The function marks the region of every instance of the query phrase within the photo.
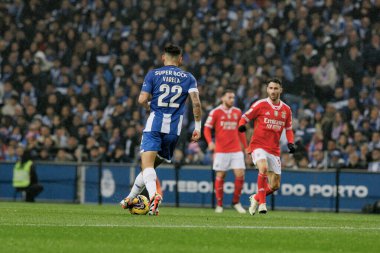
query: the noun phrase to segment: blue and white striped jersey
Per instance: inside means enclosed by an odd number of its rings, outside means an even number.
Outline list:
[[[163,133],[180,135],[181,130],[185,104],[187,98],[190,92],[198,92],[197,83],[193,75],[180,69],[178,67],[169,65],[149,71],[145,78],[141,91],[149,93],[153,96],[150,105],[151,112],[147,120],[145,127],[144,132],[148,132],[155,131]]]

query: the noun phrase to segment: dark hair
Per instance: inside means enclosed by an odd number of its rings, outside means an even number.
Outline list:
[[[282,83],[280,79],[278,78],[272,78],[268,79],[266,82],[265,81],[266,85],[270,85],[268,84],[272,82],[279,84],[281,87],[282,85]]]
[[[173,56],[178,56],[182,54],[182,50],[179,46],[171,44],[169,45],[164,48],[164,52]]]
[[[30,159],[31,161],[31,155],[30,150],[26,149],[24,149],[23,153],[20,159],[21,164],[23,164],[29,161]]]
[[[223,90],[222,96],[223,96],[228,93],[235,93],[235,91],[234,90],[230,88],[227,88]]]

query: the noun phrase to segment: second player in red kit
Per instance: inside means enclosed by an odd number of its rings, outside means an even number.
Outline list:
[[[214,155],[213,168],[216,172],[215,187],[215,192],[217,201],[217,205],[215,212],[219,213],[223,212],[223,193],[224,181],[227,171],[231,169],[234,171],[235,179],[235,186],[232,204],[235,209],[240,213],[247,213],[240,203],[240,197],[244,182],[245,168],[245,163],[244,154],[242,150],[247,147],[247,141],[244,133],[238,133],[238,123],[242,113],[240,109],[233,106],[235,99],[235,95],[233,90],[225,90],[221,99],[223,103],[210,112],[204,128],[204,135],[208,144],[208,149],[215,152]],[[215,132],[215,140],[212,140],[212,128]]]

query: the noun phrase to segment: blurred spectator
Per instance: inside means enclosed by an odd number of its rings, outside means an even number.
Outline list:
[[[371,162],[368,163],[368,170],[374,172],[379,172],[380,170],[380,150],[378,147],[371,152]]]
[[[328,61],[326,57],[322,57],[320,60],[320,63],[316,69],[316,70],[313,77],[314,77],[315,82],[317,91],[316,92],[316,97],[322,101],[326,101],[327,98],[331,97],[332,94],[338,79],[337,72],[333,63]]]
[[[135,127],[131,126],[129,126],[124,134],[123,145],[125,145],[125,151],[126,161],[129,162],[134,162],[134,161],[136,157],[136,151],[140,144],[138,136],[137,136]]]
[[[8,115],[12,116],[17,115],[21,115],[22,113],[22,106],[19,104],[18,99],[19,99],[18,95],[12,95],[10,98],[6,99],[5,100],[5,104],[2,108],[1,113],[4,115]]]
[[[293,155],[288,154],[290,153],[285,153],[285,155],[281,157],[281,164],[283,169],[297,169],[298,167],[294,158]]]
[[[327,160],[328,166],[328,168],[340,168],[344,167],[345,163],[341,156],[342,156],[340,151],[336,149],[330,153],[329,151],[328,162]]]
[[[113,150],[111,155],[109,159],[110,162],[133,162],[129,160],[124,151],[124,150],[123,146],[119,145],[113,149]]]
[[[202,164],[204,158],[204,154],[201,149],[198,143],[196,142],[192,142],[188,145],[188,149],[187,154],[185,160],[186,163],[195,164]]]
[[[74,160],[73,156],[64,149],[59,149],[57,152],[56,156],[54,160],[55,161],[59,162],[74,161]]]
[[[309,168],[321,170],[321,169],[325,169],[327,166],[324,155],[323,151],[319,150],[315,150],[317,151],[314,151],[310,160],[310,162],[308,166]]]
[[[365,165],[360,159],[359,155],[355,152],[354,152],[349,155],[348,162],[346,167],[352,169],[366,169]]]

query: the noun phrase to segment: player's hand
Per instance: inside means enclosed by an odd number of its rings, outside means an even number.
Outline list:
[[[208,149],[211,151],[213,151],[215,148],[215,143],[214,142],[210,142],[208,145]]]
[[[295,144],[291,143],[288,143],[287,146],[289,150],[289,153],[293,154],[295,152],[296,148],[295,149]]]
[[[246,130],[247,130],[245,125],[242,125],[238,127],[238,131],[241,132],[246,132]]]
[[[192,136],[191,140],[194,142],[196,142],[200,139],[201,135],[200,131],[196,130],[194,130]]]

